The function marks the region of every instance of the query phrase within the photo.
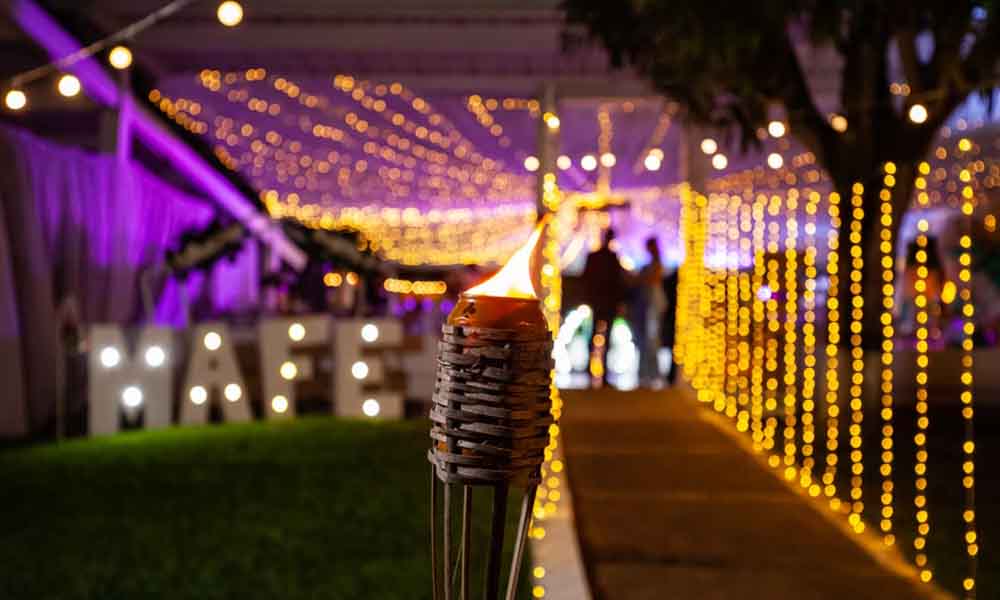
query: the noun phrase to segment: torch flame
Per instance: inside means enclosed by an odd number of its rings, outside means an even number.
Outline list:
[[[548,221],[547,217],[539,223],[526,243],[518,249],[498,272],[486,281],[464,292],[465,296],[480,296],[503,297],[527,299],[538,299],[534,286],[531,270],[531,261],[535,248]]]

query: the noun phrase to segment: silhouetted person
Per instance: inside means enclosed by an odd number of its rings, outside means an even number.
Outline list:
[[[609,336],[612,324],[619,311],[619,307],[624,296],[626,284],[625,271],[621,265],[615,252],[611,250],[610,244],[614,237],[614,231],[608,228],[605,232],[601,247],[589,255],[581,278],[585,287],[585,297],[593,312],[594,326],[594,334],[591,339],[591,357],[597,356],[604,367],[602,378],[605,384],[608,382],[608,370],[606,362],[606,356],[609,344]],[[603,344],[595,348],[595,338],[599,335],[603,336]]]
[[[646,239],[646,249],[651,259],[639,273],[636,282],[636,291],[632,314],[633,335],[639,355],[639,384],[646,387],[653,387],[659,384],[658,352],[660,345],[662,315],[666,308],[666,301],[662,282],[664,269],[662,264],[658,242],[654,236]]]

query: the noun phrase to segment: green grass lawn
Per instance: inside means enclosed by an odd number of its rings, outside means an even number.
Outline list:
[[[157,598],[209,600],[227,598],[412,600],[430,597],[428,436],[426,422],[381,422],[304,418],[282,423],[255,423],[127,433],[99,439],[0,450],[0,599],[116,599]],[[489,517],[486,493],[477,496],[476,540],[487,536]],[[513,498],[508,509],[508,551],[518,508]]]

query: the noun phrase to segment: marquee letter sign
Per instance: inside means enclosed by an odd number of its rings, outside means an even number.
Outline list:
[[[403,414],[403,396],[399,393],[375,389],[383,380],[383,361],[377,353],[367,351],[400,345],[403,337],[402,323],[395,319],[352,320],[338,320],[334,327],[335,367],[334,372],[335,414],[339,416],[401,418]]]
[[[247,421],[251,419],[246,387],[236,360],[231,336],[228,327],[223,323],[204,323],[194,327],[187,373],[181,395],[180,423],[185,424],[198,424],[208,422],[211,399],[216,398],[221,406],[222,418],[229,423]]]
[[[295,348],[324,345],[328,349],[330,320],[327,315],[304,315],[297,318],[266,319],[261,322],[259,328],[259,340],[263,411],[264,418],[286,418],[296,416],[296,382],[310,378],[315,369],[312,358],[305,356],[295,356],[291,353]]]
[[[142,413],[144,428],[161,428],[171,424],[173,382],[171,365],[173,358],[173,336],[171,330],[157,327],[145,327],[140,331],[134,353],[130,353],[120,326],[114,325],[94,325],[90,332],[91,349],[89,361],[89,435],[101,435],[119,431],[120,418],[123,413],[130,422],[135,422]]]

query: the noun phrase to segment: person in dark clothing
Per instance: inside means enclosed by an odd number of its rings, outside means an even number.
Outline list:
[[[661,346],[671,349],[671,358],[669,370],[667,374],[667,381],[670,386],[675,383],[677,371],[674,355],[676,315],[678,298],[678,271],[676,268],[663,279],[663,289],[666,300],[666,309],[661,321]]]
[[[593,312],[594,331],[591,340],[591,358],[598,358],[604,370],[600,373],[603,383],[608,384],[608,370],[606,364],[606,356],[609,344],[609,336],[612,324],[619,311],[626,287],[625,271],[619,262],[617,254],[610,248],[615,232],[609,228],[604,235],[602,246],[588,256],[582,276],[586,291],[585,297]]]

